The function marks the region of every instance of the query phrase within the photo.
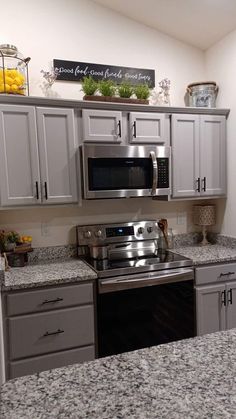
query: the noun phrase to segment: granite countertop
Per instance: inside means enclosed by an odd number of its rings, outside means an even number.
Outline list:
[[[0,419],[51,419],[55,418],[60,419],[111,419],[115,418],[144,419],[157,418],[180,419],[193,418],[206,419],[235,418],[236,410],[236,329],[189,339],[96,360],[88,363],[74,365],[11,380],[1,387],[0,400]]]
[[[6,272],[4,276],[0,276],[0,280],[2,290],[14,290],[28,288],[33,288],[41,286],[48,286],[66,283],[85,281],[94,279],[97,277],[96,273],[81,260],[77,258],[78,259],[72,259],[49,262],[43,262],[18,268],[10,268],[10,270]]]
[[[236,262],[236,248],[233,248],[217,244],[211,245],[212,244],[204,246],[199,245],[191,246],[187,246],[175,248],[172,250],[176,253],[180,254],[193,260],[193,264],[196,265],[225,262],[234,261]]]

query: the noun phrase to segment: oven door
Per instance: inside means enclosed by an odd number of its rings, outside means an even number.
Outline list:
[[[83,145],[81,148],[82,152],[83,180],[84,199],[116,198],[127,197],[151,196],[166,195],[170,195],[170,148],[161,146],[160,147],[144,146],[122,146],[118,145],[104,146]]]
[[[98,295],[98,351],[99,357],[107,356],[169,342],[192,337],[196,335],[195,320],[195,303],[193,279],[193,269],[186,269],[186,276],[176,272],[176,276],[169,276],[169,281],[165,274],[161,277],[156,276],[151,283],[149,278],[145,278],[141,279],[141,274],[137,279],[141,287],[129,288],[129,285],[133,284],[134,278],[124,277],[119,281],[117,277],[113,282],[106,280],[106,286],[112,287],[109,292],[102,293],[105,289],[105,284],[103,280],[101,285],[103,288]]]

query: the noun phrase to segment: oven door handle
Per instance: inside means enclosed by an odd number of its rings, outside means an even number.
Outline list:
[[[125,276],[121,276],[110,279],[99,280],[99,292],[101,293],[112,292],[132,288],[139,288],[143,287],[163,284],[177,282],[190,280],[194,279],[194,273],[192,268],[181,268],[179,269],[165,270],[164,272],[160,273],[140,274],[131,276],[127,275]]]
[[[150,157],[152,161],[153,173],[153,179],[152,186],[151,195],[156,195],[156,191],[158,182],[158,168],[156,155],[154,151],[150,151]]]

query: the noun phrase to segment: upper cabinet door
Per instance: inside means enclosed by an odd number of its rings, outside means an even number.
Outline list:
[[[4,206],[36,204],[41,201],[40,190],[40,182],[37,135],[35,112],[34,107],[26,106],[0,105],[0,177],[1,199],[1,205]]]
[[[199,115],[191,115],[177,114],[172,116],[172,131],[171,129],[172,147],[172,196],[180,198],[200,196],[200,186],[199,163]]]
[[[201,195],[226,195],[226,122],[224,116],[212,116],[200,115],[200,163],[201,185]]]
[[[169,145],[169,131],[168,126],[169,122],[169,118],[166,114],[150,113],[146,113],[136,112],[138,113],[131,112],[130,114],[129,129],[130,133],[129,137],[130,139],[130,143],[138,143],[142,144],[149,143],[164,145]]]
[[[121,143],[123,139],[122,113],[118,111],[92,110],[82,110],[83,137],[83,142],[117,143]]]
[[[76,158],[75,158],[77,147],[75,136],[74,121],[74,117],[73,110],[69,109],[37,108],[37,119],[40,159],[40,164],[42,188],[42,199],[44,204],[70,203],[78,201],[77,192],[76,167]]]

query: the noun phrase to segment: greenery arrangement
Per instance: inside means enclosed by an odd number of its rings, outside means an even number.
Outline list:
[[[148,85],[146,84],[141,84],[134,87],[134,93],[138,99],[148,99],[148,98],[150,95],[150,89]]]
[[[129,99],[133,95],[135,95],[137,99],[142,99],[147,100],[150,95],[151,91],[147,84],[140,84],[136,86],[132,86],[129,82],[123,81],[120,85],[116,85],[113,81],[109,79],[107,80],[103,79],[100,81],[96,81],[92,76],[88,76],[83,78],[82,85],[82,90],[86,96],[94,96],[98,91],[102,96],[109,97],[113,97],[117,96],[121,98]]]
[[[114,96],[116,92],[116,86],[112,80],[101,80],[98,84],[98,91],[102,94],[100,95],[107,96]]]
[[[89,77],[84,77],[82,84],[82,89],[86,96],[87,95],[94,95],[98,89],[98,82],[91,77],[92,76],[87,76]]]
[[[6,232],[3,230],[1,230],[0,233],[0,251],[3,252],[7,250],[8,250],[9,245],[20,243],[21,240],[19,235],[18,233],[14,231],[10,231]]]

